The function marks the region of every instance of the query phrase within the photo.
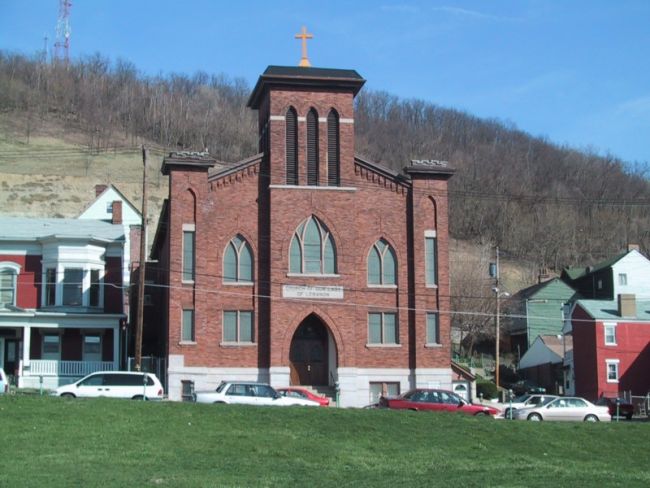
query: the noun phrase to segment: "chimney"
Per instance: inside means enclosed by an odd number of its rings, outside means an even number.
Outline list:
[[[549,268],[540,268],[538,276],[538,284],[544,283],[545,282],[549,280],[550,276],[548,269]]]
[[[636,317],[636,303],[635,294],[618,294],[618,313],[620,317]]]
[[[122,202],[118,200],[112,202],[112,224],[122,224]]]
[[[639,244],[628,244],[627,249],[628,252],[634,250],[639,251],[640,249],[640,248]]]
[[[107,185],[103,184],[97,184],[96,186],[95,184],[95,189],[96,197],[100,196],[106,189],[107,187]]]

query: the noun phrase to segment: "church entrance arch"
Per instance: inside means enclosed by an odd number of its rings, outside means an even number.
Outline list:
[[[292,385],[301,385],[320,386],[329,384],[330,358],[336,358],[335,347],[327,327],[320,318],[313,314],[305,318],[298,327],[292,338],[290,350],[290,380]]]

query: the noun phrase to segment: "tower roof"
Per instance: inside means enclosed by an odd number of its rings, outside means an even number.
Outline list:
[[[325,89],[349,91],[356,95],[366,81],[355,70],[307,67],[281,66],[269,66],[259,78],[249,98],[247,106],[257,110],[263,97],[269,88],[296,88]]]

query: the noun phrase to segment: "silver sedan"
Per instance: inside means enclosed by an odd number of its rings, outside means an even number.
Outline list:
[[[564,421],[611,421],[611,417],[607,406],[597,406],[582,398],[576,397],[559,397],[547,403],[533,407],[518,409],[513,414],[515,419],[535,421],[549,420]]]

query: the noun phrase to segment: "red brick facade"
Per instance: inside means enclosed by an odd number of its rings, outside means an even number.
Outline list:
[[[170,177],[170,195],[153,249],[162,267],[168,268],[169,395],[174,399],[180,398],[180,382],[194,380],[197,388],[211,386],[223,379],[243,378],[270,382],[275,386],[285,386],[294,381],[291,349],[298,329],[308,317],[316,317],[327,334],[327,385],[339,384],[342,405],[361,405],[367,402],[369,382],[398,381],[404,391],[412,386],[451,386],[449,300],[447,183],[451,170],[411,165],[403,175],[354,157],[354,98],[364,80],[352,77],[329,80],[314,68],[288,68],[284,76],[262,75],[248,104],[259,111],[260,155],[217,172],[208,169],[215,163],[203,154],[172,154],[163,164],[163,172]],[[322,275],[290,273],[290,247],[296,229],[312,215],[328,230],[335,245],[336,272]],[[253,284],[224,284],[224,251],[237,234],[247,241],[253,256]],[[382,238],[393,248],[396,259],[396,286],[368,285],[368,257],[371,247]],[[241,344],[223,343],[224,311],[253,311],[253,343]],[[307,153],[306,116],[312,108],[318,112],[319,186],[307,186]],[[398,341],[388,344],[369,344],[369,312],[396,312]],[[286,185],[286,114],[291,106],[297,112],[298,186]],[[328,141],[327,116],[334,109],[339,117],[340,186],[328,186]],[[195,231],[195,280],[183,281],[183,229]],[[431,287],[425,283],[425,236],[434,236],[437,243],[437,283]],[[335,287],[344,298],[296,299],[287,294],[286,284],[320,292],[320,287]],[[439,312],[439,344],[426,344],[426,312]],[[194,341],[182,340],[182,310],[194,310]]]

